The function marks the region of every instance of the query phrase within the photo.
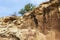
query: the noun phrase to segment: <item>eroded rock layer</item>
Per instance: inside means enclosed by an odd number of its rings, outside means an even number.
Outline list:
[[[41,4],[36,8],[32,11],[30,12],[25,13],[24,16],[9,16],[0,18],[0,40],[60,40],[60,0],[51,0],[47,2],[45,2]]]

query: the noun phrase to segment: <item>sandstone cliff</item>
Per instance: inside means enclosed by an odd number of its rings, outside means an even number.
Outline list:
[[[60,40],[60,0],[50,0],[50,1],[40,4],[39,6],[30,12],[25,13],[24,16],[9,16],[0,18],[0,36],[1,40]]]

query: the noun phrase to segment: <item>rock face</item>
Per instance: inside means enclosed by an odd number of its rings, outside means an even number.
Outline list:
[[[40,4],[39,6],[32,11],[30,12],[25,13],[24,16],[19,16],[21,17],[17,16],[9,16],[1,18],[0,19],[0,40],[60,40],[60,0],[50,0],[50,1]]]

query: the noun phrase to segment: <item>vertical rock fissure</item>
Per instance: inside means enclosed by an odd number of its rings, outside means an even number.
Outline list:
[[[46,8],[43,8],[43,24],[42,31],[45,35],[46,27],[45,23],[46,25],[46,10],[45,12]]]
[[[36,25],[36,29],[38,25],[38,21],[35,15],[32,13],[31,15],[31,19],[32,17]]]

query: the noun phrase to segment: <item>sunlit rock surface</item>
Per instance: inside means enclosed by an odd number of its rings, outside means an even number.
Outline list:
[[[51,0],[47,2],[45,2],[43,3],[38,6],[38,7],[31,11],[26,13],[22,16],[9,16],[0,18],[0,40],[60,40],[60,0]]]

